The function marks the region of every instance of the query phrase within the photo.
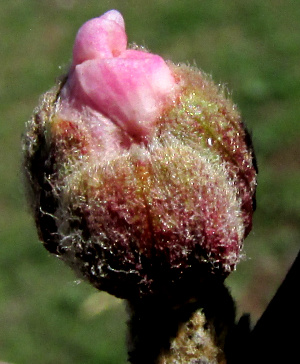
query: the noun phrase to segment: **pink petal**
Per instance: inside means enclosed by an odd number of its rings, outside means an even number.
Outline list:
[[[126,50],[127,43],[127,39],[123,17],[117,10],[111,10],[100,17],[92,19],[85,23],[79,30],[76,37],[73,52],[73,67],[87,60],[98,58],[109,58],[117,56]]]
[[[78,81],[78,91],[87,96],[92,107],[118,124],[121,128],[132,136],[143,136],[148,134],[152,125],[159,116],[169,95],[173,95],[174,81],[173,77],[168,67],[162,58],[155,55],[147,54],[147,58],[123,58],[97,59],[85,62],[75,68],[75,72],[73,76]]]
[[[73,52],[73,61],[67,82],[61,91],[61,100],[65,110],[65,114],[71,115],[80,112],[86,115],[84,111],[87,106],[106,117],[130,136],[138,140],[151,134],[154,125],[164,108],[169,106],[174,95],[175,81],[169,68],[162,58],[150,53],[138,50],[127,50],[127,39],[123,17],[118,11],[112,10],[99,17],[88,21],[81,27],[76,37]]]

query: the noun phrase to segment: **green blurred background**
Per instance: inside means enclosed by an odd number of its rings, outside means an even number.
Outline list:
[[[297,252],[300,240],[300,158],[299,154],[300,134],[300,59],[300,2],[294,0],[252,1],[194,0],[109,1],[89,0],[0,0],[0,114],[0,336],[0,360],[16,364],[31,363],[52,364],[56,363],[121,364],[126,363],[126,311],[120,301],[103,293],[99,293],[85,283],[79,283],[73,273],[59,261],[49,255],[39,242],[23,195],[20,142],[25,123],[37,103],[39,95],[51,87],[57,77],[66,70],[70,60],[73,41],[77,30],[83,22],[112,8],[120,9],[126,21],[129,40],[146,46],[151,50],[177,62],[195,63],[206,72],[212,74],[215,81],[225,83],[232,93],[253,136],[260,171],[257,198],[258,204],[253,231],[247,239],[245,247],[246,258],[227,281],[238,304],[238,314],[251,311],[253,324],[261,314],[280,283]]]

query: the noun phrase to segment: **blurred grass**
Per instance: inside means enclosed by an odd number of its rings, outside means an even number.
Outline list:
[[[249,311],[256,320],[282,280],[299,247],[300,235],[300,159],[299,155],[300,133],[300,83],[299,47],[300,43],[300,3],[291,0],[283,1],[240,0],[230,1],[213,0],[207,1],[154,0],[147,2],[128,0],[110,1],[48,0],[0,1],[1,64],[0,69],[0,243],[0,359],[16,364],[93,363],[121,364],[126,362],[125,334],[126,330],[126,315],[123,306],[110,296],[96,291],[83,282],[77,286],[73,272],[48,254],[38,241],[31,218],[28,214],[22,188],[20,136],[40,94],[52,86],[56,77],[66,70],[71,54],[73,40],[77,30],[83,22],[112,8],[120,9],[126,21],[129,40],[141,44],[173,61],[195,63],[206,72],[211,74],[216,82],[226,83],[233,95],[253,136],[260,172],[257,196],[258,204],[253,231],[246,241],[247,258],[229,278],[228,282],[237,301],[239,313]]]

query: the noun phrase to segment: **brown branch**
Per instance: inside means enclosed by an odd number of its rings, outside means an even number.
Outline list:
[[[300,278],[300,252],[297,257],[281,285],[265,311],[254,328],[250,336],[249,344],[247,348],[247,363],[295,363],[299,357],[299,337],[300,317],[299,313],[300,307],[299,282]]]

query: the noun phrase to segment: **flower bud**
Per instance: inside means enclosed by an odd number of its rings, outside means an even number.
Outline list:
[[[256,184],[256,169],[251,141],[235,106],[226,96],[224,89],[215,85],[207,76],[195,68],[167,63],[160,57],[141,49],[128,49],[123,18],[119,12],[112,10],[82,26],[76,37],[71,68],[65,79],[44,95],[32,118],[28,123],[24,139],[25,167],[33,210],[40,238],[48,250],[60,257],[98,288],[122,298],[130,298],[162,293],[171,294],[183,290],[189,295],[193,285],[211,275],[224,279],[235,267],[240,258],[244,238],[250,232]]]

